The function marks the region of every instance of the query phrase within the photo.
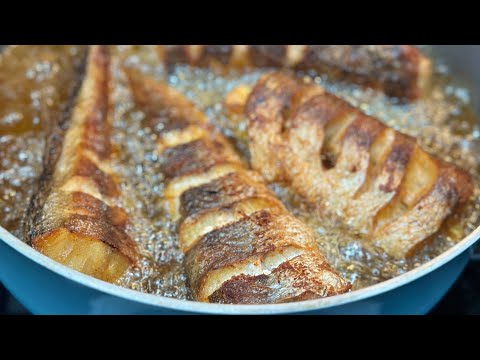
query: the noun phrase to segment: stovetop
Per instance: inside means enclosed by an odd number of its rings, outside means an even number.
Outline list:
[[[480,315],[480,253],[473,256],[463,273],[447,294],[435,308],[430,313],[436,315],[448,314],[463,315],[461,314]],[[13,314],[20,315],[29,314],[0,283],[0,314]]]

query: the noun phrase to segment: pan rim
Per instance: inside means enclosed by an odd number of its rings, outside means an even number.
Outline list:
[[[210,314],[226,314],[247,315],[280,314],[293,313],[326,309],[355,302],[361,300],[379,295],[405,285],[430,273],[444,265],[467,250],[480,238],[480,226],[456,244],[438,256],[422,265],[403,274],[377,284],[347,293],[325,298],[280,304],[270,304],[242,305],[205,303],[189,300],[184,300],[140,292],[102,281],[69,268],[42,254],[0,226],[0,240],[35,263],[55,273],[76,283],[109,295],[150,306],[172,310]]]

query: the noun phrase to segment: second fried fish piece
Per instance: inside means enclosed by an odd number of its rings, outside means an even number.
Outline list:
[[[252,167],[263,175],[266,180],[284,182],[309,202],[320,207],[325,216],[333,216],[339,219],[346,227],[383,247],[389,254],[397,258],[408,257],[425,244],[429,237],[439,230],[444,221],[469,199],[473,191],[473,181],[468,173],[425,152],[414,139],[388,127],[378,120],[364,113],[315,84],[305,84],[291,75],[278,72],[264,75],[257,83],[247,98],[244,88],[237,97],[234,92],[227,100],[238,108],[242,98],[246,98],[245,115],[249,118],[248,130]]]
[[[183,96],[171,88],[131,69],[126,69],[135,102],[145,115],[146,124],[156,133],[160,153],[160,168],[166,179],[165,197],[171,218],[177,221],[179,244],[186,256],[185,262],[189,285],[196,300],[206,302],[243,304],[288,302],[323,297],[342,293],[350,290],[350,284],[334,271],[320,252],[310,229],[290,214],[265,185],[260,175],[247,169],[226,139],[209,124],[204,114],[199,111]]]

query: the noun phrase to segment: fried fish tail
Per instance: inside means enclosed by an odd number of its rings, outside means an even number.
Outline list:
[[[338,217],[346,227],[383,247],[389,254],[397,258],[409,257],[425,244],[427,239],[439,230],[444,221],[468,201],[473,192],[473,180],[466,171],[438,159],[421,149],[414,139],[388,127],[378,120],[365,114],[317,85],[305,84],[291,76],[281,73],[271,73],[263,76],[251,91],[244,108],[245,114],[248,118],[248,130],[252,167],[261,173],[267,181],[283,181],[308,201],[320,207],[326,215]],[[227,97],[226,105],[233,101],[238,108],[240,99],[245,97],[245,89],[239,98]]]
[[[311,230],[291,215],[266,186],[258,173],[247,170],[227,140],[206,121],[205,116],[180,94],[164,84],[155,82],[132,69],[125,69],[129,79],[134,100],[146,116],[145,121],[156,132],[160,157],[160,168],[166,180],[165,198],[171,218],[177,222],[179,244],[185,255],[185,265],[189,284],[196,301],[242,304],[286,302],[328,296],[348,291],[351,285],[332,269],[318,249]]]
[[[38,195],[32,200],[29,212],[32,219],[28,237],[33,247],[56,261],[86,274],[112,283],[121,276],[129,266],[135,262],[137,255],[135,244],[125,231],[129,219],[123,209],[114,205],[114,200],[121,196],[116,175],[111,168],[111,145],[110,141],[111,121],[108,115],[109,107],[109,57],[108,48],[104,46],[92,46],[87,59],[84,79],[75,97],[67,118],[59,122],[48,140],[44,164],[44,171],[40,179]]]
[[[179,63],[183,63],[195,66],[208,66],[223,69],[227,68],[260,67],[288,68],[300,70],[313,70],[320,74],[326,74],[336,80],[346,81],[382,91],[388,96],[410,101],[415,100],[428,90],[432,71],[431,61],[415,47],[410,45],[160,45],[156,48],[161,59],[168,66]]]

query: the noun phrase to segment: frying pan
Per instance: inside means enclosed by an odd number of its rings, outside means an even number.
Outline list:
[[[278,314],[293,313],[316,314],[423,314],[429,311],[445,294],[463,270],[469,258],[469,250],[480,237],[480,226],[454,246],[434,259],[413,270],[389,280],[357,291],[328,298],[282,304],[258,305],[229,305],[209,304],[175,299],[143,293],[119,287],[96,279],[70,269],[39,253],[8,232],[0,226],[0,280],[13,295],[29,310],[35,314],[190,314],[194,313],[229,314]],[[471,88],[475,96],[480,88],[480,46],[468,45],[435,45],[432,49],[449,64],[453,74]],[[480,105],[474,96],[474,105],[477,115],[480,115]]]

